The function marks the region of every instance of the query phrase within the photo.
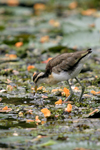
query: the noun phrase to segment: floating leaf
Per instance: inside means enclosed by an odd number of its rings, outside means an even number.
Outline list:
[[[40,42],[43,43],[48,42],[49,41],[49,37],[50,36],[46,35],[42,37],[41,36]]]
[[[10,80],[8,78],[6,83],[11,83],[13,81]]]
[[[37,10],[45,10],[46,7],[45,4],[40,3],[36,3],[34,6],[34,9]]]
[[[60,25],[61,24],[57,21],[53,19],[51,19],[50,21],[49,19],[49,24],[55,27],[59,27]]]
[[[35,66],[31,65],[30,64],[27,68],[28,71],[30,71],[30,70],[35,68]]]
[[[35,119],[36,124],[39,125],[37,124],[41,122],[41,120],[39,118],[39,116],[36,116]]]
[[[17,47],[21,47],[23,44],[23,42],[18,42],[14,45]]]
[[[7,91],[12,91],[13,90],[13,86],[9,85],[7,85]]]
[[[69,89],[68,90],[65,86],[63,90],[65,93],[67,98],[70,94]]]
[[[10,58],[11,59],[16,59],[17,57],[17,55],[13,54],[6,54],[5,56]]]
[[[96,92],[93,90],[90,92],[94,95],[100,94],[100,90],[99,92]]]
[[[74,1],[70,3],[68,7],[71,9],[75,9],[77,6],[78,5],[76,1]]]
[[[26,123],[34,122],[34,120],[28,119],[27,118]]]
[[[19,111],[21,112],[18,113],[19,117],[23,117],[24,116],[23,112]]]
[[[68,104],[66,109],[65,107],[65,111],[69,112],[69,114],[72,110],[72,106],[73,105],[69,104]]]
[[[42,110],[41,108],[41,112],[45,115],[43,116],[48,117],[52,114],[51,113],[47,108],[43,108]]]
[[[7,0],[7,4],[10,6],[17,6],[19,4],[19,0]]]
[[[13,110],[10,108],[7,107],[9,106],[6,106],[0,110],[0,112],[9,112]]]
[[[51,93],[55,93],[59,91],[60,92],[64,91],[61,89],[52,89]]]
[[[96,11],[96,9],[86,9],[88,10],[84,10],[80,13],[83,15],[89,16],[94,14]]]
[[[8,106],[4,106],[6,107],[2,108],[2,110],[8,110]]]
[[[96,109],[90,113],[89,112],[89,116],[94,114],[94,113],[99,111],[99,109]]]
[[[2,98],[0,98],[0,103],[2,100]]]
[[[62,104],[62,100],[60,98],[59,100],[54,103],[56,104]]]

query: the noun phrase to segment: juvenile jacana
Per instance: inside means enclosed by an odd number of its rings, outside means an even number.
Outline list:
[[[72,53],[64,53],[53,58],[47,63],[46,67],[45,72],[36,73],[33,77],[33,80],[35,84],[35,91],[37,91],[37,86],[42,83],[46,83],[50,85],[52,84],[56,84],[58,82],[63,81],[67,81],[67,83],[69,86],[70,91],[70,95],[65,101],[69,100],[69,99],[71,100],[73,93],[71,86],[69,82],[69,79],[71,79],[75,78],[82,88],[81,94],[79,100],[80,101],[82,101],[82,98],[85,88],[81,83],[77,77],[81,70],[82,70],[83,66],[83,65],[89,57],[91,52],[93,51],[90,49],[89,49],[85,51],[80,51]]]

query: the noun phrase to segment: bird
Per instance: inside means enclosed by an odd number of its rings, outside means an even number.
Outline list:
[[[80,81],[77,76],[81,71],[83,67],[84,64],[89,57],[92,52],[92,50],[91,48],[84,51],[79,51],[72,53],[63,53],[56,56],[50,60],[49,61],[46,66],[45,71],[46,72],[38,72],[34,75],[33,76],[33,81],[35,84],[35,92],[37,92],[37,88],[39,84],[44,83],[46,83],[50,85],[55,84],[62,81],[66,81],[69,87],[70,94],[65,101],[71,100],[74,94],[70,83],[69,80],[75,78],[76,80],[80,85],[82,89],[81,92],[79,99],[79,102],[82,102],[82,98],[85,88]]]

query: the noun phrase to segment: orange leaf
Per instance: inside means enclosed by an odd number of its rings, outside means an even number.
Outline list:
[[[19,4],[19,0],[7,0],[7,4],[11,6],[17,6]]]
[[[6,106],[0,110],[0,112],[9,112],[13,110],[10,108],[7,107],[9,106]]]
[[[99,92],[95,92],[93,89],[91,92],[93,95],[100,94],[100,90]]]
[[[77,87],[75,87],[74,90],[79,90],[79,88]]]
[[[100,110],[96,109],[90,113],[89,112],[89,116],[93,114],[94,114],[94,113],[99,111]]]
[[[70,94],[69,91],[69,88],[68,90],[65,86],[63,90],[65,93],[67,98]]]
[[[75,9],[77,6],[78,5],[76,1],[74,1],[70,3],[68,7],[71,9]]]
[[[72,106],[73,105],[69,104],[68,104],[66,109],[65,107],[65,111],[69,112],[69,114],[72,110]]]
[[[35,121],[39,123],[40,122],[42,121],[37,117],[39,116],[36,116],[35,119]]]
[[[0,98],[0,103],[2,100],[2,98]]]
[[[33,110],[30,109],[25,113],[30,114],[32,115],[33,114]]]
[[[57,91],[61,92],[64,90],[60,89],[54,89],[50,92],[52,93],[59,92]]]
[[[5,56],[10,58],[13,59],[17,58],[17,55],[13,54],[6,54]]]
[[[42,110],[41,108],[41,112],[45,115],[43,116],[48,117],[52,114],[51,113],[47,108],[43,108]]]
[[[18,42],[14,45],[17,47],[21,47],[23,44],[23,42]]]
[[[42,90],[43,90],[44,87],[43,86],[40,86],[40,87],[36,89],[41,91]]]
[[[14,88],[10,85],[7,85],[7,89],[8,91],[12,91],[13,89]]]
[[[56,104],[62,104],[62,100],[60,98],[59,100],[54,103]]]
[[[12,81],[8,79],[7,78],[7,83],[11,83]]]
[[[21,112],[18,113],[19,117],[23,117],[24,116],[23,112],[19,111]]]
[[[42,37],[41,37],[40,41],[41,43],[48,42],[49,41],[49,37],[50,36],[46,35]]]
[[[30,64],[27,68],[28,71],[30,71],[30,70],[35,68],[35,66],[31,65]]]
[[[2,108],[2,110],[8,110],[8,106],[4,106],[6,107]]]
[[[42,98],[48,98],[48,96],[44,95],[42,95]]]
[[[16,75],[20,74],[19,73],[19,71],[15,70],[13,70],[13,74]]]
[[[55,27],[59,27],[60,25],[61,24],[57,21],[53,19],[51,19],[50,21],[49,19],[49,24]]]
[[[92,24],[90,24],[89,27],[93,27],[91,28],[95,27],[95,24],[94,23]]]
[[[44,86],[41,86],[37,88],[37,91],[41,91],[45,92],[45,90],[46,90]],[[32,87],[31,89],[34,90],[36,89]]]
[[[27,118],[26,123],[34,122],[34,120],[28,119]]]
[[[43,63],[47,63],[53,58],[49,58],[46,60],[41,62]]]
[[[34,6],[34,9],[37,10],[45,10],[46,6],[44,4],[40,3],[36,3]]]
[[[45,124],[47,122],[43,120],[42,119],[41,124]]]
[[[80,13],[83,15],[89,16],[95,13],[97,11],[94,9],[86,9],[88,10],[84,10]]]

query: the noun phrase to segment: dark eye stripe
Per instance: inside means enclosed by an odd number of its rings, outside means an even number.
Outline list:
[[[37,73],[33,76],[33,80],[34,82],[37,77],[39,73]]]

